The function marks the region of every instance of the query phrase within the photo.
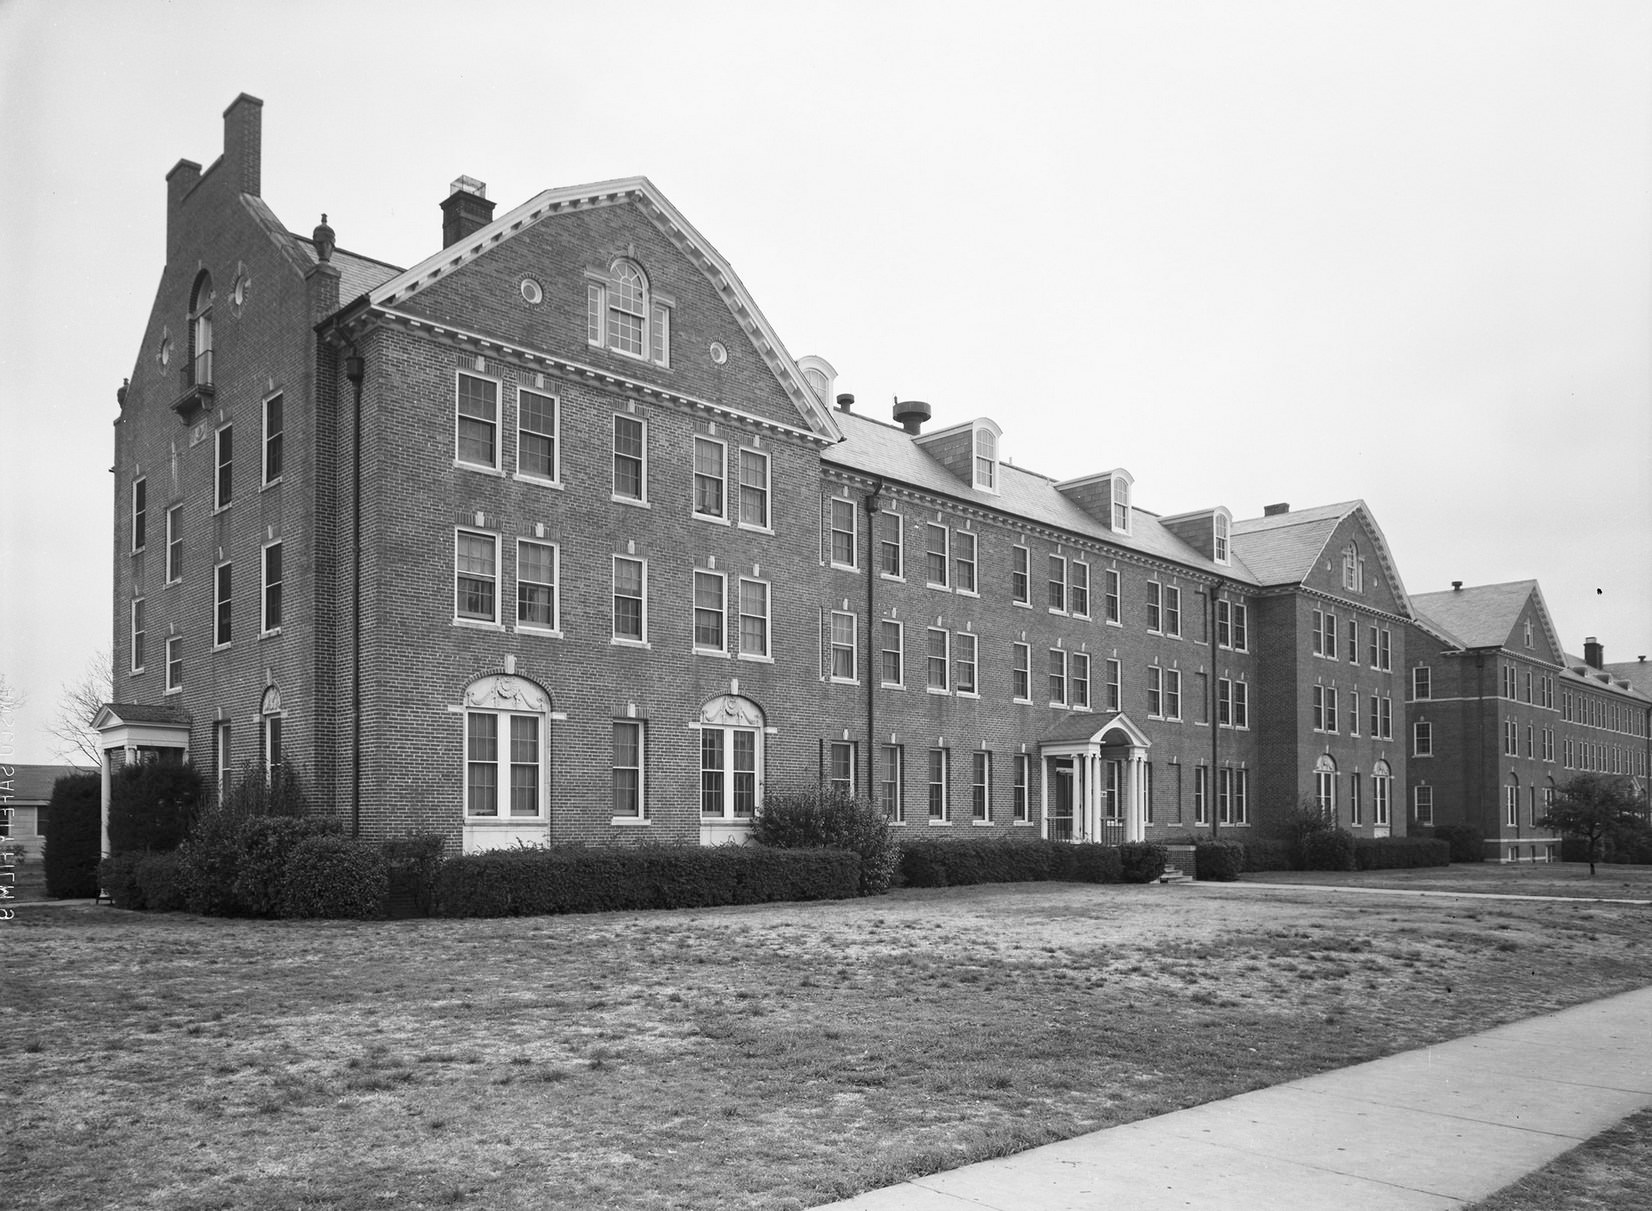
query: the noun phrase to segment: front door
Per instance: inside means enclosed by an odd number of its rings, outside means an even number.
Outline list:
[[[1073,838],[1074,818],[1074,759],[1070,757],[1048,758],[1051,763],[1050,801],[1048,823],[1048,836],[1050,840],[1069,841]]]

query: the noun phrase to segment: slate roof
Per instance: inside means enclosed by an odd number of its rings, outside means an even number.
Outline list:
[[[11,784],[9,806],[42,805],[49,801],[54,784],[59,778],[75,774],[97,772],[93,769],[64,765],[17,765],[12,767],[15,772],[9,780]]]
[[[330,263],[340,270],[339,296],[341,305],[370,292],[403,271],[399,267],[335,247]],[[317,262],[313,240],[293,233],[288,233],[312,266]]]
[[[1267,585],[1297,583],[1308,575],[1338,526],[1347,515],[1362,504],[1358,500],[1298,510],[1253,519],[1234,519],[1229,539],[1235,552],[1255,575],[1259,583]]]
[[[1522,611],[1538,586],[1535,579],[1412,595],[1412,605],[1423,619],[1465,649],[1499,647],[1506,643]]]
[[[186,713],[170,705],[162,706],[145,704],[116,702],[104,704],[102,709],[112,712],[126,723],[153,723],[186,724],[190,721]]]
[[[1652,661],[1639,660],[1630,662],[1607,663],[1604,669],[1616,678],[1628,681],[1637,692],[1652,699]]]
[[[834,413],[845,440],[826,448],[822,456],[827,462],[971,503],[988,510],[1009,514],[1169,561],[1173,561],[1239,581],[1255,581],[1242,560],[1235,558],[1231,566],[1218,566],[1164,528],[1156,515],[1134,507],[1130,535],[1113,532],[1056,490],[1054,479],[1001,461],[998,494],[982,491],[956,477],[914,441],[905,429],[854,413]]]

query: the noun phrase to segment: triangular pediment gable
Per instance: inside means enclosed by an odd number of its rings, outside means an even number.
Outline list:
[[[1354,501],[1326,536],[1316,556],[1301,580],[1302,586],[1357,603],[1408,617],[1414,616],[1409,598],[1385,537],[1368,507],[1363,501]],[[1351,573],[1347,565],[1351,559],[1354,564]],[[1349,588],[1351,582],[1359,588]]]
[[[546,190],[477,231],[380,284],[364,300],[369,308],[394,314],[416,311],[418,295],[432,291],[466,267],[555,217],[619,206],[633,206],[698,271],[790,403],[804,429],[827,441],[838,441],[842,436],[825,402],[820,399],[730,264],[645,177],[633,177],[587,185]],[[577,364],[575,370],[604,373],[601,369]],[[637,367],[638,378],[647,377],[646,365]]]
[[[1530,594],[1519,613],[1503,646],[1511,652],[1524,654],[1549,664],[1564,666],[1566,662],[1563,648],[1537,582],[1532,581]],[[1530,636],[1529,647],[1527,641],[1528,627]]]

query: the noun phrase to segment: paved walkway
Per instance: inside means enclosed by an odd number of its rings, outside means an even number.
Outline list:
[[[1437,1045],[918,1179],[835,1204],[821,1211],[1048,1211],[1128,1207],[1140,1211],[1176,1208],[1401,1211],[1453,1208],[1488,1195],[1645,1106],[1652,1105],[1652,988],[1646,988]]]
[[[1209,892],[1232,890],[1254,891],[1259,888],[1397,896],[1463,898],[1591,904],[1599,903],[1641,906],[1652,906],[1652,899],[1633,899],[1592,896],[1578,896],[1408,888],[1386,888],[1347,884],[1322,884],[1287,882],[1204,881],[1181,884],[1186,888]]]

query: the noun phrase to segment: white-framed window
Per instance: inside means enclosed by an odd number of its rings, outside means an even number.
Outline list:
[[[466,739],[466,817],[474,819],[529,819],[544,817],[543,736],[544,719],[541,714],[469,709],[465,713]]]
[[[1019,702],[1031,702],[1030,675],[1030,645],[1022,642],[1012,642],[1012,698]]]
[[[261,633],[268,634],[279,631],[282,623],[283,543],[278,540],[263,546],[262,554]]]
[[[1359,622],[1355,619],[1348,619],[1345,625],[1346,647],[1346,658],[1349,664],[1359,664]]]
[[[950,639],[949,632],[942,628],[927,628],[926,683],[929,690],[935,692],[947,692],[949,688],[949,667]]]
[[[612,495],[615,500],[646,504],[648,480],[647,421],[632,415],[614,414],[613,419],[613,466]]]
[[[262,408],[263,416],[263,485],[268,486],[280,481],[283,475],[284,455],[284,397],[278,393],[264,400]]]
[[[612,263],[606,276],[587,271],[588,343],[628,357],[649,361],[664,367],[670,366],[671,301],[652,290],[641,265],[623,256]]]
[[[1109,568],[1105,573],[1105,621],[1116,624],[1121,623],[1121,591],[1120,572]]]
[[[1434,820],[1433,787],[1428,785],[1413,786],[1413,814],[1420,825],[1427,826],[1433,826]]]
[[[1049,703],[1053,706],[1066,706],[1068,701],[1068,677],[1067,652],[1060,648],[1052,648],[1048,654],[1048,677]]]
[[[856,781],[856,743],[851,741],[831,741],[828,747],[828,759],[827,782],[830,789],[846,794],[853,794]]]
[[[1391,629],[1385,627],[1380,629],[1378,639],[1378,646],[1379,666],[1382,671],[1391,671],[1392,651],[1392,636]]]
[[[1337,695],[1336,690],[1320,685],[1311,686],[1312,713],[1312,730],[1316,732],[1325,732],[1335,730],[1331,723],[1334,718],[1334,705]]]
[[[1209,825],[1209,767],[1201,764],[1194,768],[1193,794],[1194,822],[1198,825]]]
[[[1147,584],[1147,629],[1154,633],[1163,633],[1163,586],[1158,582],[1150,580]]]
[[[1181,672],[1176,669],[1164,669],[1164,714],[1167,719],[1177,721],[1181,720]]]
[[[711,438],[696,435],[693,442],[693,514],[697,517],[726,522],[726,470],[727,452],[725,443]]]
[[[166,511],[166,539],[167,543],[166,566],[166,583],[180,583],[183,573],[183,505],[173,505]]]
[[[1014,603],[1024,605],[1030,604],[1030,551],[1026,546],[1016,545],[1011,547],[1011,596]]]
[[[977,535],[971,531],[958,530],[951,535],[954,566],[954,587],[957,592],[973,595],[977,593]]]
[[[233,425],[225,425],[215,432],[215,469],[214,502],[215,511],[228,508],[233,502]]]
[[[978,424],[974,430],[973,485],[977,489],[997,494],[998,490],[999,459],[998,454],[998,434],[985,425]]]
[[[1220,565],[1230,565],[1229,545],[1231,520],[1225,510],[1216,510],[1212,517],[1214,562]]]
[[[1316,656],[1324,656],[1326,649],[1325,613],[1321,610],[1315,608],[1311,613],[1311,619],[1312,627],[1311,631],[1312,653]],[[1336,639],[1336,634],[1333,627],[1330,639],[1333,652]]]
[[[1122,709],[1122,665],[1119,659],[1108,658],[1106,662],[1105,707],[1107,711],[1117,713]]]
[[[174,635],[167,638],[165,642],[165,693],[175,693],[181,691],[183,683],[183,674],[182,637]]]
[[[928,816],[930,823],[946,823],[949,819],[949,784],[950,750],[944,747],[930,748],[927,753],[927,784]]]
[[[880,623],[881,647],[881,682],[884,686],[899,687],[904,686],[904,624],[898,620],[886,619]]]
[[[1422,701],[1431,699],[1431,671],[1429,666],[1422,665],[1412,668],[1412,697],[1414,701]]]
[[[1228,678],[1219,678],[1217,684],[1217,727],[1232,727],[1232,694],[1233,682]]]
[[[755,728],[702,726],[700,733],[700,813],[702,819],[749,820],[754,816],[759,798],[759,752],[762,740],[761,730]]]
[[[1225,649],[1231,649],[1233,645],[1232,626],[1232,605],[1227,599],[1219,599],[1216,604],[1216,617],[1218,646]]]
[[[1240,729],[1248,729],[1248,684],[1241,680],[1235,680],[1232,685],[1233,703],[1233,727]],[[1354,700],[1354,712],[1357,716],[1357,696]]]
[[[1090,656],[1083,652],[1071,652],[1069,662],[1069,689],[1071,704],[1076,709],[1089,710],[1091,705],[1090,686]]]
[[[1393,739],[1392,722],[1392,696],[1385,695],[1381,697],[1379,717],[1380,727],[1380,735],[1373,737],[1388,740]]]
[[[1051,613],[1065,613],[1067,608],[1067,561],[1062,555],[1052,554],[1048,558],[1047,591],[1047,607]]]
[[[232,641],[233,583],[232,563],[227,561],[214,566],[214,647],[227,647]]]
[[[1329,755],[1321,755],[1315,762],[1315,794],[1316,804],[1323,818],[1334,822],[1336,818],[1336,764]]]
[[[768,454],[758,450],[742,447],[739,452],[740,484],[740,505],[739,524],[744,527],[767,530],[771,528],[770,503],[770,462]]]
[[[904,750],[899,744],[880,745],[879,804],[889,822],[895,824],[905,824],[905,807],[903,789]]]
[[[830,561],[833,566],[852,570],[857,567],[857,512],[855,502],[841,497],[832,497],[829,504],[830,538]]]
[[[1432,724],[1428,721],[1419,720],[1413,723],[1413,755],[1421,757],[1432,755]]]
[[[926,523],[926,580],[930,587],[949,588],[950,532],[946,526],[936,523]]]
[[[1363,808],[1362,801],[1361,780],[1359,772],[1355,770],[1349,776],[1349,786],[1350,824],[1356,826],[1363,825]]]
[[[623,643],[647,643],[647,560],[615,555],[612,561],[613,641]]]
[[[1127,535],[1131,533],[1131,508],[1130,501],[1132,481],[1126,474],[1120,473],[1112,476],[1112,530]]]
[[[458,465],[492,471],[500,470],[499,381],[472,373],[456,371],[456,449],[455,460]]]
[[[1083,618],[1089,617],[1090,609],[1089,591],[1090,581],[1090,568],[1088,563],[1077,559],[1068,562],[1068,605],[1072,615]]]
[[[131,599],[129,613],[129,668],[131,673],[138,674],[145,670],[146,622],[145,599],[141,596]]]
[[[857,644],[856,640],[857,622],[856,616],[853,612],[833,611],[830,618],[831,637],[830,664],[831,680],[839,682],[853,682],[857,680]]]
[[[957,632],[952,638],[954,665],[954,687],[957,693],[972,695],[979,693],[977,678],[978,664],[978,643],[975,634],[967,632]]]
[[[190,386],[209,386],[214,382],[213,367],[213,328],[212,309],[215,297],[210,274],[203,269],[197,276],[193,291],[190,310],[190,364],[188,368]]]
[[[146,496],[147,498],[146,477],[137,477],[131,483],[131,552],[136,553],[144,550],[146,546],[147,518]]]
[[[259,720],[262,770],[267,783],[283,765],[283,738],[284,718],[279,691],[276,687],[270,686],[265,689],[261,702]]]
[[[1380,759],[1376,764],[1371,775],[1372,789],[1373,825],[1381,827],[1390,825],[1390,807],[1392,778],[1389,765]]]
[[[739,651],[742,658],[765,659],[770,658],[770,587],[767,581],[742,577],[739,581]]]
[[[1327,612],[1325,616],[1325,635],[1323,655],[1328,659],[1335,661],[1338,657],[1337,637],[1339,633],[1337,618],[1334,612]]]
[[[1232,617],[1232,646],[1234,651],[1248,651],[1248,607],[1242,603],[1234,602],[1231,609]]]
[[[978,750],[972,753],[972,821],[979,823],[991,823],[991,776],[992,756],[991,752]]]
[[[1028,754],[1018,752],[1013,759],[1013,782],[1012,786],[1013,820],[1017,823],[1030,823],[1030,758]]]
[[[214,754],[214,789],[220,804],[230,785],[232,774],[231,723],[224,721],[216,721],[213,726]]]
[[[559,550],[556,544],[518,539],[516,552],[517,586],[516,624],[518,629],[553,632],[559,629],[558,568]]]
[[[1163,683],[1163,669],[1159,666],[1148,666],[1147,675],[1147,704],[1149,716],[1153,718],[1164,718]]]
[[[456,532],[455,565],[455,619],[495,624],[499,623],[499,540],[496,534],[459,528]]]
[[[884,577],[900,580],[904,578],[904,545],[903,520],[900,514],[886,510],[878,514],[879,552],[879,570]]]
[[[612,728],[611,782],[614,820],[646,820],[648,816],[645,780],[645,731],[643,722],[627,720],[614,720]]]
[[[1181,590],[1176,586],[1164,586],[1164,632],[1168,637],[1179,638],[1181,634]]]
[[[549,394],[524,388],[518,388],[518,414],[517,473],[519,477],[545,483],[560,483],[560,408],[558,398]]]
[[[1343,550],[1343,589],[1354,592],[1361,592],[1363,587],[1363,561],[1360,557],[1356,543],[1350,542]]]

